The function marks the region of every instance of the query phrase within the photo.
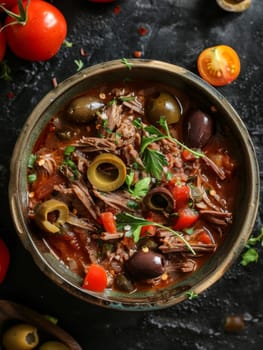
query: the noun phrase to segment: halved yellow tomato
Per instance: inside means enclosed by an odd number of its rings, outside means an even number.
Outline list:
[[[209,83],[214,86],[223,86],[228,84],[235,80],[239,76],[240,70],[240,61],[239,57],[237,53],[234,49],[229,46],[225,45],[216,45],[218,46],[209,47],[202,51],[197,60],[197,68],[200,75],[203,79]]]

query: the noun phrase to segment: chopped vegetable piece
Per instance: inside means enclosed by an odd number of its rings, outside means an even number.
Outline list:
[[[178,210],[178,216],[175,223],[173,227],[174,230],[183,230],[190,227],[194,225],[197,220],[198,220],[199,214],[190,208],[186,207]]]
[[[103,292],[105,289],[107,285],[107,275],[105,270],[102,266],[95,264],[91,264],[89,267],[83,282],[82,288],[96,292]]]
[[[112,233],[116,233],[117,232],[116,221],[112,212],[104,212],[100,214],[100,219],[104,228],[106,232]]]

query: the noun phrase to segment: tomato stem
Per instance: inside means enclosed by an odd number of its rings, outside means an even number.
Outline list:
[[[24,6],[23,7],[23,2],[22,0],[18,0],[18,5],[19,13],[17,14],[9,10],[2,5],[0,3],[0,8],[9,16],[14,19],[14,21],[4,26],[0,29],[0,32],[6,28],[6,27],[11,25],[18,24],[24,25],[27,23],[28,17],[28,8],[30,1],[31,0],[27,0]]]

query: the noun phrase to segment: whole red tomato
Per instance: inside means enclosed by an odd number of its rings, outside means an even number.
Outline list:
[[[55,55],[59,50],[67,34],[67,23],[62,13],[54,6],[42,0],[34,0],[29,3],[27,11],[27,19],[25,24],[18,23],[5,27],[7,43],[13,53],[17,56],[23,59],[33,61],[44,61],[49,59]],[[10,10],[18,15],[19,12],[19,8],[17,4]],[[11,16],[7,16],[5,22],[6,25],[14,21],[14,20]],[[25,8],[27,2],[23,1],[23,7]]]
[[[2,283],[5,277],[9,266],[10,260],[10,255],[9,250],[6,245],[4,241],[0,238],[0,283]]]
[[[5,55],[6,47],[6,39],[4,34],[2,30],[0,33],[0,62],[1,62]],[[0,27],[1,29],[1,24]]]

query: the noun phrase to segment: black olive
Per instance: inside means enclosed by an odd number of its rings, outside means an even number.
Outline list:
[[[162,186],[159,186],[149,191],[147,195],[144,197],[143,201],[146,207],[151,210],[159,211],[163,212],[164,211],[168,212],[168,213],[173,211],[175,203],[174,202],[174,198],[171,192],[166,188]]]
[[[159,276],[163,274],[165,269],[165,259],[163,255],[154,252],[150,250],[140,250],[132,255],[126,262],[125,267],[127,271],[134,280],[144,280],[154,278]]]
[[[214,125],[212,117],[200,110],[191,110],[185,117],[183,123],[183,135],[184,141],[187,146],[197,148],[202,148],[208,143],[214,132]]]

